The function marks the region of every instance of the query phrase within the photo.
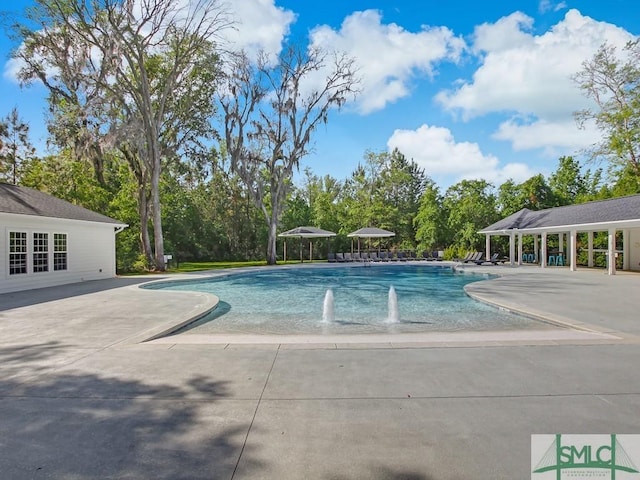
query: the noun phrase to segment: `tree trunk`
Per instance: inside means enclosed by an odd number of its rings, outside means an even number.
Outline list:
[[[280,186],[277,179],[272,173],[272,176],[270,190],[272,192],[271,201],[271,212],[267,209],[263,197],[262,202],[262,208],[266,218],[268,227],[267,261],[268,266],[277,264],[277,229],[281,213],[282,205],[280,202]]]
[[[267,257],[267,265],[273,265],[277,264],[276,236],[277,230],[277,221],[274,221],[273,216],[269,225],[268,234]]]
[[[93,146],[93,150],[90,154],[92,161],[95,177],[98,182],[102,187],[107,188],[107,183],[105,179],[104,172],[104,155],[100,146],[96,141]]]
[[[142,251],[148,268],[153,267],[154,263],[153,253],[149,233],[149,199],[147,193],[147,177],[145,168],[138,154],[133,153],[129,146],[125,144],[119,147],[136,179],[138,194],[138,211],[140,222],[140,238]]]
[[[138,209],[140,221],[140,234],[142,250],[148,267],[153,265],[153,254],[148,230],[149,224],[149,213],[147,197],[145,188],[143,185],[139,185],[138,190]]]
[[[154,234],[155,256],[155,265],[157,271],[166,271],[166,266],[164,258],[164,248],[161,215],[161,209],[159,188],[160,172],[159,158],[154,159],[154,167],[151,173],[151,194]]]

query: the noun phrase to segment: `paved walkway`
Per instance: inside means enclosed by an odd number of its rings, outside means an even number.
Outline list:
[[[569,272],[566,268],[469,267],[465,270],[501,273],[501,278],[469,285],[469,294],[490,302],[579,328],[553,327],[511,337],[499,332],[446,338],[435,334],[407,341],[368,339],[364,342],[304,340],[282,343],[204,342],[160,339],[149,342],[145,340],[212,307],[210,296],[195,293],[141,290],[136,285],[147,280],[132,277],[0,296],[0,473],[7,479],[71,478],[76,479],[398,479],[522,479],[531,477],[530,438],[531,433],[640,433],[640,379],[636,373],[640,360],[640,275],[622,274],[611,278],[600,271]]]

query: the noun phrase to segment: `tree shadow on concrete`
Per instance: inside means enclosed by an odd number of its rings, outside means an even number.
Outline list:
[[[39,344],[34,344],[14,345],[0,346],[0,365],[3,367],[14,365],[31,366],[44,360],[49,360],[60,352],[69,347],[59,342],[50,341]]]
[[[419,472],[409,469],[396,469],[386,466],[371,466],[371,470],[366,478],[369,480],[435,480],[435,477],[423,472]],[[328,480],[353,480],[351,477],[340,475],[332,475]]]
[[[77,349],[73,350],[70,346],[53,341],[36,344],[16,344],[0,346],[0,378],[7,380],[21,375],[32,378],[61,365],[72,359],[74,354],[76,356],[84,354]],[[2,381],[0,381],[0,392],[4,391],[4,386]]]
[[[26,380],[0,379],[0,469],[2,477],[14,480],[48,478],[98,479],[230,479],[243,446],[256,403],[229,399],[228,381],[207,376],[195,376],[179,387],[124,380],[93,373],[80,375],[50,371]],[[27,364],[38,365],[49,356],[53,360],[56,348],[65,348],[53,344],[51,353],[45,348],[22,351],[5,348],[0,351],[0,361],[23,361]],[[261,462],[255,459],[255,448],[245,447],[242,456],[243,468],[251,472],[261,468]]]
[[[101,280],[95,280],[50,287],[36,289],[10,293],[0,294],[0,311],[8,310],[78,296],[132,285],[136,285],[154,280],[160,280],[166,277],[158,276],[147,276],[143,277],[129,277],[113,278]]]

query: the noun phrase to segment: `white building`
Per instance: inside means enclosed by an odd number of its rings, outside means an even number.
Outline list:
[[[33,189],[0,183],[0,294],[5,293],[84,281],[110,278],[116,276],[115,235],[128,225],[121,222]]]
[[[612,275],[616,273],[616,259],[622,254],[622,270],[640,271],[640,194],[622,197],[533,211],[525,208],[479,231],[486,235],[486,254],[488,259],[491,251],[491,236],[508,236],[510,240],[510,261],[512,265],[523,263],[526,254],[523,250],[523,236],[532,236],[534,240],[534,251],[529,254],[534,262],[545,268],[551,265],[566,265],[574,272],[577,268],[577,254],[579,248],[587,253],[588,268],[594,266],[594,253],[605,253],[608,273]],[[608,243],[606,249],[594,249],[594,232],[608,232]],[[548,251],[548,240],[549,236],[557,236],[558,252]],[[579,247],[578,238],[579,233],[586,234],[586,240]],[[616,241],[616,236],[621,236],[621,244]]]

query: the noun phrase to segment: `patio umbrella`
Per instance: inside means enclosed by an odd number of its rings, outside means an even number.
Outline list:
[[[300,226],[282,233],[277,236],[285,238],[283,258],[286,262],[286,237],[300,238],[301,242],[304,237],[310,239],[310,260],[312,260],[312,238],[326,238],[336,236],[336,233],[315,227],[304,226]],[[301,249],[301,263],[302,261],[302,247]]]
[[[390,231],[379,228],[373,227],[365,227],[350,233],[347,236],[352,238],[357,237],[358,239],[358,253],[360,250],[360,238],[382,238],[391,237],[395,236],[395,233]]]

